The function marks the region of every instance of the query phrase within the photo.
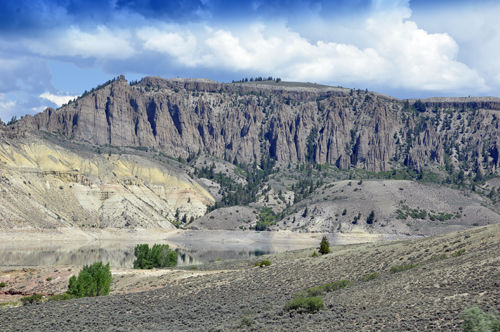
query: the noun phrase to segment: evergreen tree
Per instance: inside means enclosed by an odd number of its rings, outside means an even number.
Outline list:
[[[320,247],[319,252],[323,255],[330,253],[330,244],[326,236],[323,236],[322,240],[320,244]]]
[[[375,218],[375,214],[373,210],[372,210],[367,219],[367,223],[370,224],[372,224]]]

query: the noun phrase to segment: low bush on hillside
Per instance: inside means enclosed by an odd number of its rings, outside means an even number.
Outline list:
[[[151,269],[154,267],[172,267],[177,265],[177,253],[169,249],[169,244],[155,244],[150,249],[148,244],[139,244],[134,248],[134,253],[136,258],[133,263],[134,269]]]
[[[392,273],[396,273],[405,271],[413,268],[417,266],[418,266],[418,264],[414,264],[408,263],[410,264],[404,264],[399,266],[395,266],[391,267],[390,272]]]
[[[462,330],[468,332],[500,332],[500,315],[495,311],[490,311],[489,313],[485,313],[483,310],[476,306],[471,306],[467,308],[460,314],[460,318],[463,319]]]
[[[244,326],[249,327],[253,324],[254,320],[250,317],[244,316],[240,325],[240,328],[244,327],[246,327]]]
[[[431,260],[436,261],[437,261],[441,260],[446,259],[448,258],[446,254],[442,254],[438,256],[433,256],[432,255]]]
[[[324,309],[324,303],[320,295],[315,297],[296,297],[286,302],[284,309],[285,311],[296,310],[300,311],[304,311],[308,313],[314,313],[320,310]]]
[[[75,298],[76,297],[68,293],[63,293],[65,294],[57,294],[53,295],[48,298],[48,302],[54,302],[68,300]]]
[[[310,288],[305,290],[300,293],[295,295],[292,299],[286,302],[284,309],[286,311],[294,310],[303,311],[310,313],[314,313],[320,310],[324,309],[324,303],[322,299],[322,296],[329,292],[332,292],[337,290],[342,289],[350,285],[352,283],[348,280],[342,280],[331,283]]]
[[[267,260],[264,260],[260,262],[256,262],[254,266],[256,267],[258,266],[262,267],[266,266],[270,266],[272,264],[271,261]]]
[[[466,249],[465,251],[465,249],[460,249],[462,250],[459,250],[456,252],[450,255],[453,257],[457,257],[462,255],[465,254]]]
[[[378,272],[374,272],[374,273],[369,274],[362,277],[361,279],[366,282],[369,281],[374,280],[379,278],[379,274]]]
[[[110,264],[102,265],[104,264],[100,261],[90,265],[85,265],[77,277],[73,275],[69,280],[68,293],[78,298],[108,295],[110,290],[110,286],[113,279],[110,269]]]
[[[34,294],[30,296],[23,297],[20,299],[23,304],[23,305],[27,305],[34,304],[38,303],[42,301],[43,297],[41,294]]]
[[[326,292],[332,292],[337,290],[342,289],[346,287],[351,285],[351,284],[350,280],[341,280],[331,283],[330,283],[323,285],[323,289],[324,288]]]
[[[5,282],[1,282],[0,284],[0,288],[2,288],[6,286],[6,283]]]

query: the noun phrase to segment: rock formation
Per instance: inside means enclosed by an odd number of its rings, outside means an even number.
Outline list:
[[[26,116],[8,129],[13,132],[40,130],[56,133],[101,145],[151,147],[173,156],[185,157],[200,150],[231,161],[236,157],[239,162],[250,163],[260,160],[263,152],[282,162],[303,162],[330,163],[342,169],[361,168],[376,172],[390,170],[389,162],[402,162],[418,170],[428,162],[444,165],[446,153],[455,164],[466,161],[465,170],[475,167],[468,162],[474,154],[488,160],[481,166],[490,169],[498,167],[497,146],[498,120],[495,110],[500,109],[500,98],[433,98],[423,101],[424,108],[416,112],[411,106],[415,101],[407,102],[372,92],[339,88],[309,88],[271,85],[243,84],[226,84],[204,79],[165,79],[158,77],[147,77],[131,87],[123,76],[115,82],[91,93],[56,111],[50,108],[34,116]]]

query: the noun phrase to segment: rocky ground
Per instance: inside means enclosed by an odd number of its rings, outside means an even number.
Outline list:
[[[459,314],[467,305],[475,304],[486,310],[500,307],[500,259],[497,254],[500,241],[500,226],[493,225],[449,234],[419,239],[338,246],[332,247],[333,253],[315,258],[310,257],[314,249],[288,252],[262,257],[270,260],[272,265],[264,268],[254,267],[256,259],[217,262],[198,266],[196,270],[152,272],[158,280],[163,276],[160,287],[135,293],[118,294],[119,286],[125,278],[115,272],[114,294],[105,297],[81,299],[10,308],[0,309],[0,329],[12,331],[65,331],[70,330],[93,331],[163,331],[167,330],[186,331],[415,331],[427,330],[460,331]],[[325,309],[313,314],[284,310],[284,304],[295,294],[305,289],[342,279],[350,279],[354,285],[344,289],[328,293],[324,296]],[[391,267],[409,263],[419,265],[404,272],[390,273]],[[364,282],[361,277],[374,272],[379,272],[379,279]],[[34,274],[43,278],[46,274],[36,271],[25,271]],[[455,254],[463,249],[462,255]]]

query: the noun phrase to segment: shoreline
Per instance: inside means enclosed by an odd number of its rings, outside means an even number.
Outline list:
[[[132,243],[143,241],[150,243],[157,241],[167,241],[177,244],[186,242],[211,243],[218,243],[222,245],[240,245],[264,242],[275,244],[285,244],[291,241],[295,243],[317,245],[322,237],[326,236],[332,245],[342,245],[386,241],[419,238],[423,236],[397,235],[365,232],[361,228],[355,229],[348,233],[342,232],[329,233],[280,231],[246,231],[224,230],[192,230],[176,229],[172,230],[158,229],[133,229],[129,230],[108,228],[101,230],[84,230],[72,228],[46,229],[29,229],[16,229],[0,230],[0,249],[27,245],[37,245],[50,246],[50,244],[59,245],[66,242],[73,243],[84,243],[89,244],[102,241],[110,242],[117,241],[126,241]]]

